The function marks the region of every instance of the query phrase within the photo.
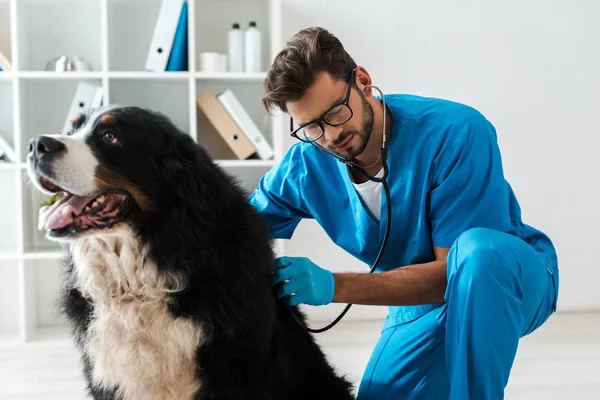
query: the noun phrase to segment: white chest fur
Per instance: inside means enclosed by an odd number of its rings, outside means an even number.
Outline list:
[[[182,283],[175,277],[158,276],[156,267],[145,259],[144,253],[127,228],[121,228],[109,235],[83,238],[73,245],[72,250],[76,269],[73,283],[94,303],[95,314],[85,339],[87,353],[92,363],[94,383],[105,388],[119,387],[124,400],[135,399],[155,400],[178,399],[192,399],[202,386],[196,375],[196,350],[203,340],[201,327],[184,318],[174,318],[167,308],[168,294],[181,289]]]

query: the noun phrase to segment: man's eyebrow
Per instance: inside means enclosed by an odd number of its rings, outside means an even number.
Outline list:
[[[316,120],[321,118],[334,107],[342,103],[345,99],[345,97],[334,102],[322,113],[317,117],[308,121],[309,122],[303,122],[297,121],[298,126],[306,125],[307,124],[316,121]]]

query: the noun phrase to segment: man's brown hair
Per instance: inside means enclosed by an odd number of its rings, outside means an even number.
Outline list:
[[[262,100],[263,105],[269,113],[274,106],[287,113],[286,102],[300,99],[308,88],[312,85],[317,75],[322,72],[327,72],[335,79],[346,80],[351,72],[356,66],[355,62],[345,50],[339,39],[325,29],[318,27],[311,27],[301,30],[288,40],[285,48],[276,56],[270,69],[267,74],[264,84],[265,94]]]

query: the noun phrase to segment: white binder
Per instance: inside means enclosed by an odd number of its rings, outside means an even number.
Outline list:
[[[66,134],[72,127],[72,123],[71,121],[81,113],[91,109],[100,107],[102,105],[103,93],[103,89],[95,85],[85,82],[80,82],[77,88],[69,109],[63,126],[62,135]]]
[[[267,160],[274,157],[274,153],[272,148],[248,114],[245,109],[231,90],[228,89],[217,96],[219,101],[231,116],[240,129],[245,134],[256,149],[258,156],[262,159]]]
[[[164,72],[168,63],[169,58],[183,5],[184,0],[163,0],[159,13],[150,45],[145,66],[145,70],[157,72]]]

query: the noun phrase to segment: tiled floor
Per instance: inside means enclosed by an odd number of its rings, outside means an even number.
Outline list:
[[[559,400],[600,399],[600,314],[556,314],[540,330],[522,340],[505,398],[518,400],[532,399]],[[83,383],[80,376],[78,359],[70,344],[60,341],[13,346],[0,345],[0,400],[22,399],[51,400],[84,400]],[[379,323],[341,323],[331,331],[317,336],[329,357],[339,370],[358,382],[379,331]]]

